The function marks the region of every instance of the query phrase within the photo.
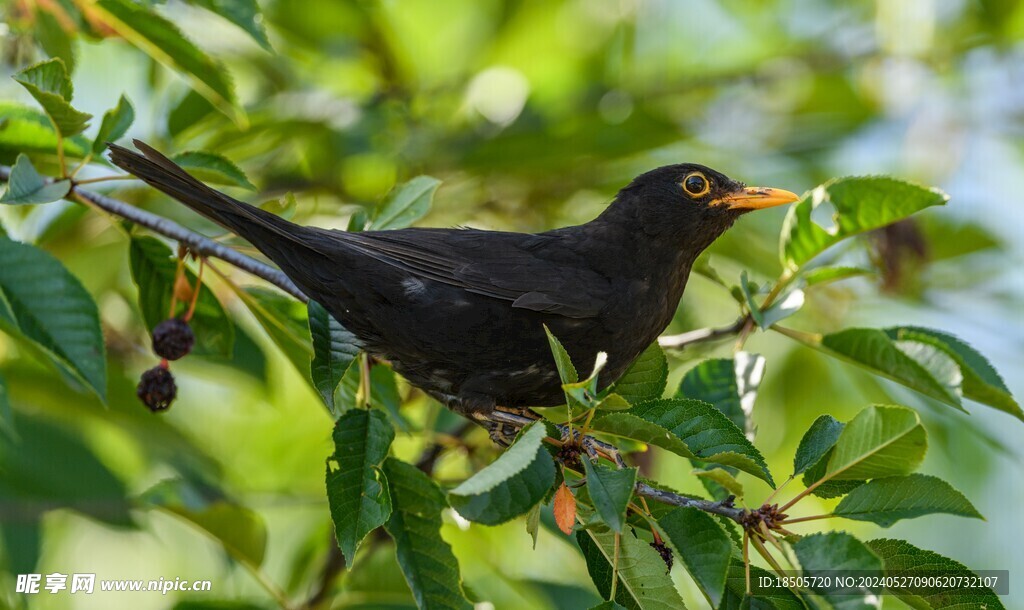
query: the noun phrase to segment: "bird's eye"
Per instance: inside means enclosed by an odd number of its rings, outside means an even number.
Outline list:
[[[710,190],[710,183],[706,177],[700,172],[693,172],[684,179],[682,185],[687,194],[693,197],[700,197],[706,195]]]

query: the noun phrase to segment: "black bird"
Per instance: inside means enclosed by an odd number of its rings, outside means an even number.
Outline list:
[[[584,224],[533,234],[467,229],[414,228],[388,231],[345,232],[297,225],[230,197],[201,183],[157,151],[136,139],[141,154],[111,144],[111,162],[249,241],[281,268],[306,295],[320,303],[360,340],[367,353],[387,362],[412,383],[460,413],[485,415],[497,406],[512,408],[561,405],[565,400],[543,326],[560,339],[579,370],[588,372],[600,350],[609,356],[599,379],[602,389],[621,376],[636,357],[668,326],[678,305],[695,259],[743,213],[795,201],[799,197],[785,190],[750,187],[697,163],[665,166],[637,176],[596,219]]]

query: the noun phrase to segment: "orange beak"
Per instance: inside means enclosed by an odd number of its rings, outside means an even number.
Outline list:
[[[727,205],[730,209],[743,210],[755,210],[773,207],[798,201],[800,197],[794,193],[786,190],[763,187],[746,187],[746,188],[711,201],[711,205]]]

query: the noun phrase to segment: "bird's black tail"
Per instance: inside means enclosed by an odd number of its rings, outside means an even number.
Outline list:
[[[320,259],[322,255],[311,247],[312,240],[309,229],[290,222],[270,213],[235,199],[202,183],[165,156],[143,142],[134,139],[134,144],[143,154],[138,153],[114,144],[109,144],[110,159],[114,164],[215,222],[244,238],[272,260],[306,292],[303,269],[307,268],[313,258]]]

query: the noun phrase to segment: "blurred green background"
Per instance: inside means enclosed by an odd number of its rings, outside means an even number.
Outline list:
[[[1008,0],[827,0],[304,1],[260,1],[272,53],[232,24],[184,2],[152,3],[231,73],[243,111],[230,119],[190,92],[189,83],[119,38],[75,41],[75,105],[98,116],[126,92],[138,114],[130,135],[172,152],[203,148],[224,154],[244,168],[259,192],[231,191],[253,203],[274,202],[293,192],[297,203],[274,209],[303,223],[340,228],[400,182],[422,173],[443,179],[432,212],[418,224],[534,231],[589,220],[635,175],[660,164],[702,162],[743,181],[802,192],[833,176],[882,172],[945,188],[952,202],[895,229],[867,237],[847,258],[877,267],[880,273],[815,292],[792,325],[819,333],[850,325],[920,324],[951,331],[990,357],[1016,395],[1023,395],[1024,337],[1024,244],[1024,4]],[[165,608],[226,599],[225,608],[275,606],[253,577],[207,536],[166,512],[142,509],[133,499],[162,480],[176,476],[252,509],[266,525],[268,543],[262,572],[299,603],[316,590],[333,542],[324,488],[324,460],[331,451],[331,419],[318,397],[219,278],[208,282],[237,322],[234,358],[189,357],[173,367],[181,392],[171,411],[154,417],[133,396],[138,374],[153,364],[129,272],[127,239],[106,217],[65,201],[44,206],[0,207],[0,222],[18,239],[37,244],[60,257],[100,303],[110,366],[109,408],[66,383],[22,345],[0,336],[0,364],[23,443],[0,480],[0,529],[4,543],[0,604],[36,608]],[[974,502],[988,522],[938,515],[881,529],[867,523],[821,522],[866,537],[900,537],[979,569],[1010,569],[1009,607],[1018,607],[1022,549],[1019,421],[976,405],[970,417],[770,334],[758,333],[746,346],[767,356],[767,372],[755,412],[757,444],[776,473],[786,473],[801,433],[822,412],[844,420],[871,402],[896,402],[920,409],[933,443],[922,471],[944,476]],[[468,589],[497,608],[582,608],[597,600],[581,557],[566,536],[547,528],[533,551],[521,520],[489,529],[448,518],[443,535],[454,546]],[[104,578],[212,579],[210,594],[14,595],[13,573],[90,572]],[[778,276],[777,238],[784,210],[749,215],[711,248],[710,263],[732,284],[744,268],[757,282]],[[331,590],[336,608],[413,607],[388,541],[365,550]],[[66,0],[7,0],[0,29],[5,75],[43,57],[33,41],[32,7],[59,5]],[[731,323],[739,311],[727,291],[695,275],[670,332]],[[399,432],[396,451],[414,461],[433,428],[453,425],[437,405],[414,393],[401,407],[412,432]],[[472,432],[467,445],[441,455],[440,479],[457,481],[495,455],[481,431]],[[217,228],[134,183],[117,194],[212,235]],[[696,494],[702,491],[684,460],[663,454],[644,466],[665,484]],[[729,353],[729,344],[672,355],[670,387],[702,356]],[[0,102],[34,103],[14,81],[0,77]],[[692,608],[705,604],[678,566],[672,572]],[[768,492],[765,485],[744,475],[751,504]],[[14,152],[0,146],[0,162],[11,164]]]

